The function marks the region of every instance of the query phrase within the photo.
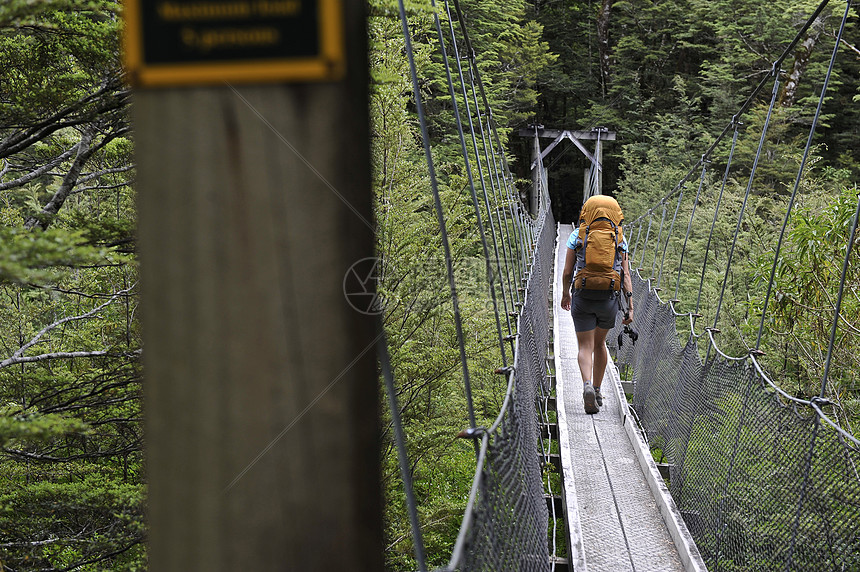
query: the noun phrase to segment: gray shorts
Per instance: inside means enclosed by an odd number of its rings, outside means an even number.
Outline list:
[[[609,330],[614,327],[616,322],[616,316],[619,310],[618,298],[615,296],[605,300],[596,300],[586,299],[575,293],[572,295],[571,308],[571,314],[573,318],[575,330],[579,332],[591,331],[598,327]]]

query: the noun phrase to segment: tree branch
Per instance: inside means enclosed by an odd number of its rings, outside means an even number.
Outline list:
[[[50,224],[52,217],[57,214],[77,184],[84,165],[92,155],[101,149],[114,139],[129,132],[130,127],[122,127],[116,131],[109,133],[95,146],[91,145],[94,135],[90,130],[84,132],[78,147],[78,154],[60,186],[51,199],[42,209],[40,217],[32,216],[26,220],[24,227],[29,230],[38,225],[42,230],[46,230]]]
[[[840,38],[841,42],[854,52],[859,56],[860,56],[860,49],[859,49],[845,40],[844,38]]]
[[[96,172],[90,173],[85,174],[87,175],[81,175],[79,179],[79,183],[84,183],[95,178],[103,176],[109,174],[113,174],[117,173],[126,172],[135,168],[135,164],[129,164],[122,167],[111,168]]]
[[[116,77],[111,81],[107,82],[94,92],[83,97],[39,122],[20,131],[15,132],[0,142],[0,158],[10,156],[23,150],[53,133],[63,128],[81,125],[106,112],[123,107],[131,95],[128,89],[120,89],[122,85],[120,77]],[[117,90],[114,98],[103,100],[94,108],[85,113],[75,116],[77,112],[85,109],[89,104],[100,99],[113,90]]]
[[[67,457],[61,457],[50,455],[45,455],[14,449],[3,448],[2,451],[7,454],[16,457],[23,458],[35,461],[52,462],[68,462],[86,459],[93,459],[110,457],[114,457],[126,454],[138,452],[142,443],[142,439],[139,439],[134,442],[124,447],[116,449],[71,455]]]
[[[99,357],[109,355],[108,351],[78,351],[76,352],[56,352],[38,355],[37,356],[13,357],[8,358],[0,363],[0,369],[13,365],[24,363],[31,363],[44,361],[52,359],[87,357]]]
[[[42,361],[46,359],[51,359],[55,357],[89,357],[97,354],[93,352],[57,352],[40,356],[23,357],[24,352],[33,346],[46,334],[61,325],[71,321],[75,321],[90,318],[109,305],[118,298],[130,292],[136,286],[136,282],[132,287],[118,292],[102,304],[82,315],[65,317],[46,326],[40,331],[28,342],[23,345],[10,357],[0,362],[0,368],[6,367],[18,363],[25,363],[31,361]],[[105,351],[97,355],[106,355]],[[86,354],[84,355],[68,355],[70,354]]]
[[[80,142],[55,158],[50,162],[27,174],[12,181],[0,183],[0,191],[6,190],[21,186],[47,173],[52,169],[70,157],[79,148]]]
[[[131,180],[132,181],[122,181],[124,182],[108,185],[96,185],[76,188],[69,194],[74,195],[78,194],[96,190],[111,190],[124,187],[129,187],[133,185],[135,181]]]

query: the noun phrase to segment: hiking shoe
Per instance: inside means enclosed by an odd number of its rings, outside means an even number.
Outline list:
[[[583,392],[584,407],[586,414],[594,414],[599,412],[599,408],[596,402],[596,393],[592,385],[586,385]]]
[[[598,407],[602,407],[603,405],[603,397],[602,395],[599,387],[595,388],[594,387],[595,395],[595,399]]]

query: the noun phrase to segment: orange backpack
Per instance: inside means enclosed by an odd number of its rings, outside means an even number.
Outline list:
[[[623,216],[620,206],[614,198],[604,195],[595,195],[588,199],[582,208],[578,233],[579,244],[576,249],[577,259],[573,282],[577,293],[586,299],[608,299],[616,292],[620,291],[622,286],[621,272],[623,233],[621,227]]]

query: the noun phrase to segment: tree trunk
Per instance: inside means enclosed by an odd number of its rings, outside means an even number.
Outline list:
[[[611,54],[609,42],[609,29],[612,5],[614,0],[602,0],[597,22],[597,27],[598,45],[602,95],[605,99],[607,95],[610,81],[610,58]]]
[[[795,58],[792,66],[786,75],[786,78],[780,99],[781,105],[786,108],[792,107],[796,101],[797,95],[797,90],[809,61],[810,56],[821,34],[821,28],[813,25],[808,35],[797,47],[795,53]]]
[[[48,228],[53,217],[57,214],[76,184],[84,165],[94,150],[91,146],[94,134],[88,129],[82,135],[77,148],[77,153],[72,165],[63,180],[60,186],[51,199],[43,208],[39,216],[32,216],[27,219],[24,225],[26,229],[30,230],[37,226],[44,230]]]

